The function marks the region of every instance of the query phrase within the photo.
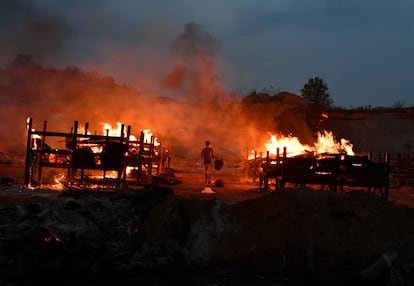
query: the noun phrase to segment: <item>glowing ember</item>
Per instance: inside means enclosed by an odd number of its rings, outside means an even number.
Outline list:
[[[65,175],[63,174],[59,174],[54,177],[54,182],[56,183],[52,185],[51,188],[51,189],[59,191],[63,191],[65,188],[64,184],[63,184],[65,180]]]

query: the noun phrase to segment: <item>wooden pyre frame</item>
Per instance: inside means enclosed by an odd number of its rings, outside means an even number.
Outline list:
[[[65,169],[67,173],[66,182],[73,185],[77,180],[83,182],[85,170],[98,170],[103,172],[102,178],[105,179],[107,171],[114,171],[118,174],[115,183],[116,187],[120,187],[121,183],[125,185],[127,176],[127,167],[131,167],[136,170],[138,183],[142,182],[143,175],[158,175],[163,168],[169,167],[169,154],[167,149],[161,144],[155,144],[155,139],[152,135],[150,142],[145,142],[145,135],[143,131],[140,132],[140,138],[137,140],[130,140],[131,130],[131,126],[128,126],[125,133],[125,125],[121,124],[121,130],[119,136],[110,136],[107,131],[107,135],[88,134],[89,123],[85,123],[84,134],[78,132],[78,121],[75,121],[72,129],[70,133],[47,131],[47,121],[44,121],[43,131],[35,131],[32,127],[32,118],[28,118],[27,125],[27,142],[25,166],[25,180],[24,182],[26,186],[34,186],[42,184],[43,168],[52,168]],[[55,137],[62,139],[60,141],[65,143],[65,148],[56,149],[49,147],[46,143],[46,138]],[[101,152],[91,152],[91,146],[93,146]]]
[[[388,200],[389,192],[390,164],[390,155],[387,151],[383,157],[383,160],[379,162],[371,160],[372,154],[365,156],[352,156],[344,154],[320,154],[317,156],[306,154],[300,156],[290,157],[286,157],[286,148],[283,149],[283,155],[280,156],[278,147],[275,158],[270,158],[268,150],[266,157],[256,157],[248,162],[251,169],[260,170],[257,174],[259,178],[259,190],[269,190],[269,179],[275,179],[275,190],[283,188],[288,184],[293,184],[297,186],[315,185],[328,186],[331,191],[343,190],[344,186],[351,187],[361,187],[366,188],[370,194],[374,194],[377,189],[384,200]]]

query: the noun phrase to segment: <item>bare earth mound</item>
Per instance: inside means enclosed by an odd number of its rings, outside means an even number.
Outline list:
[[[255,184],[243,182],[234,170],[225,170],[214,178],[223,182],[221,187],[210,186],[211,192],[205,194],[201,173],[176,172],[175,177],[181,184],[151,186],[122,189],[91,189],[56,191],[46,189],[28,190],[12,184],[1,188],[0,250],[2,254],[0,281],[12,285],[26,285],[34,282],[44,285],[84,285],[114,283],[121,285],[235,285],[412,285],[414,269],[414,231],[411,189],[391,190],[390,201],[385,202],[363,190],[351,190],[336,193],[307,188],[288,188],[275,192],[260,192]],[[389,265],[383,263],[372,272],[360,274],[379,259],[393,256]]]

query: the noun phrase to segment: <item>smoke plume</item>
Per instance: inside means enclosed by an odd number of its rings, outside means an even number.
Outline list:
[[[211,141],[217,156],[228,162],[239,159],[245,155],[245,148],[259,138],[258,132],[242,111],[239,98],[230,93],[221,82],[218,69],[218,57],[221,46],[220,42],[210,34],[205,26],[189,22],[171,44],[171,56],[173,64],[168,68],[169,72],[159,79],[159,94],[156,90],[149,94],[137,87],[118,84],[112,77],[84,71],[78,68],[67,68],[63,70],[44,68],[27,55],[20,55],[7,66],[6,70],[0,70],[0,82],[5,88],[0,91],[0,99],[5,103],[0,114],[0,120],[7,123],[0,127],[1,134],[12,134],[3,138],[0,147],[0,152],[23,151],[26,142],[25,119],[30,116],[34,119],[35,130],[43,129],[43,120],[47,120],[48,131],[69,132],[75,120],[82,124],[88,122],[92,132],[102,133],[102,123],[106,122],[114,126],[119,122],[132,126],[132,134],[139,135],[140,130],[149,129],[163,143],[170,147],[173,157],[173,165],[181,161],[189,165],[199,164],[199,155],[206,139]],[[171,92],[172,97],[162,97],[158,95]],[[144,73],[141,77],[153,75]],[[177,93],[183,96],[176,98]]]
[[[186,100],[195,103],[208,103],[223,99],[225,94],[228,93],[223,86],[219,78],[216,60],[217,55],[221,49],[221,42],[210,34],[205,26],[192,22],[185,25],[184,30],[176,39],[172,45],[172,54],[175,58],[177,63],[165,77],[161,82],[161,86],[175,90],[183,94]]]

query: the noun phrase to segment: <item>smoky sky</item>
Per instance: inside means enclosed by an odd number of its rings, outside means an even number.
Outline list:
[[[208,30],[205,26],[190,21],[184,25],[171,42],[168,55],[172,59],[166,67],[164,78],[158,85],[159,90],[173,90],[184,95],[180,101],[151,96],[113,84],[112,77],[102,77],[98,74],[83,73],[74,68],[64,69],[65,81],[61,81],[60,73],[51,71],[32,64],[32,58],[26,55],[20,56],[7,67],[6,71],[12,75],[26,74],[20,85],[4,79],[4,92],[0,92],[0,101],[7,104],[1,106],[0,120],[7,123],[0,127],[3,134],[11,134],[0,142],[0,149],[23,151],[25,116],[35,118],[36,124],[35,129],[39,129],[42,119],[47,121],[50,130],[61,130],[75,120],[82,122],[90,122],[98,133],[100,123],[107,122],[112,125],[119,122],[133,125],[133,134],[137,136],[137,130],[150,129],[160,139],[185,149],[188,154],[182,157],[198,160],[199,149],[207,139],[221,143],[220,148],[238,159],[239,151],[244,149],[247,139],[242,134],[255,132],[254,128],[247,126],[246,119],[241,114],[239,101],[230,95],[222,85],[217,72],[217,56],[222,44]],[[99,82],[97,86],[87,84],[92,77],[94,83]],[[24,86],[25,90],[18,90],[18,86]],[[162,66],[162,61],[156,63]],[[55,145],[60,142],[50,142]]]
[[[200,24],[193,22],[189,22],[184,27],[184,31],[179,36],[173,44],[173,50],[175,50],[183,55],[183,57],[193,57],[202,54],[213,57],[220,51],[221,45],[219,41],[212,35],[211,35],[206,27]]]
[[[326,82],[335,105],[341,107],[378,106],[391,106],[398,101],[409,107],[414,105],[413,89],[410,78],[414,71],[414,16],[414,2],[406,0],[348,0],[305,0],[221,1],[217,0],[207,1],[166,0],[144,1],[122,0],[118,1],[104,0],[99,1],[3,0],[0,5],[2,46],[0,50],[0,63],[4,65],[17,53],[30,53],[45,63],[63,66],[70,65],[99,70],[115,77],[117,81],[134,85],[146,93],[167,96],[176,96],[178,87],[167,89],[159,83],[169,74],[183,77],[189,64],[176,58],[172,50],[177,41],[177,37],[189,23],[195,24],[201,34],[208,37],[198,40],[212,40],[210,46],[204,42],[203,52],[215,60],[216,76],[223,87],[241,94],[254,90],[288,91],[298,94],[302,86],[310,77],[321,76]],[[182,44],[177,52],[184,54]],[[198,47],[186,46],[190,50]]]
[[[208,29],[204,26],[194,22],[190,22],[185,25],[183,30],[172,43],[171,52],[177,63],[172,69],[161,81],[161,86],[168,89],[173,90],[180,94],[184,95],[186,101],[208,105],[221,102],[226,92],[219,78],[217,63],[217,55],[221,49],[221,42],[209,33]]]
[[[70,40],[72,32],[70,27],[59,15],[41,11],[34,1],[20,0],[4,0],[0,2],[0,20],[1,30],[0,35],[3,44],[0,49],[0,53],[9,56],[13,56],[19,54],[32,54],[37,60],[46,62],[54,60],[63,55],[66,42]]]

